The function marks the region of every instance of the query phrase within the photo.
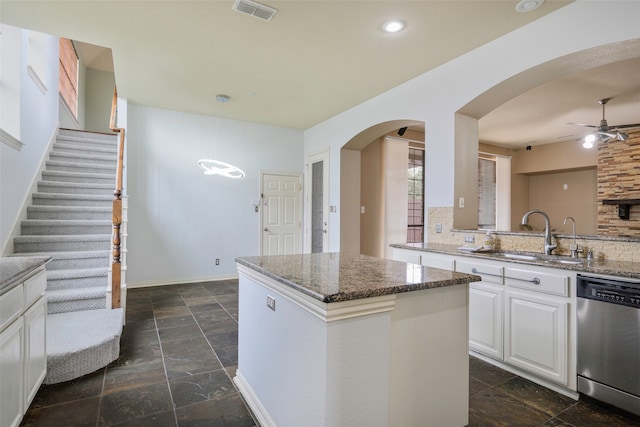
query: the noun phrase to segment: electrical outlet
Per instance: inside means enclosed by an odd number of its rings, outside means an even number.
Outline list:
[[[465,236],[464,239],[465,242],[468,243],[475,243],[475,237],[473,236]]]
[[[275,311],[275,303],[276,303],[274,298],[268,295],[267,296],[267,306],[274,311]]]
[[[221,259],[217,258],[215,260],[215,265],[220,265],[220,260]]]
[[[440,223],[436,223],[436,233],[441,233],[442,231],[442,224]]]
[[[464,208],[464,197],[460,197],[459,200],[459,208]]]

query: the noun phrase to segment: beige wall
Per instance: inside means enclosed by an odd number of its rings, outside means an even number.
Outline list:
[[[383,190],[382,145],[382,139],[377,139],[365,147],[361,152],[361,169],[360,204],[366,211],[360,215],[360,252],[365,255],[380,256],[384,253],[384,230],[382,229],[383,219],[383,209],[382,205],[384,195]]]
[[[478,139],[478,128],[477,124],[478,120],[461,114],[456,114],[455,119],[455,168],[454,197],[454,224],[456,228],[477,228],[478,220],[478,163],[477,156],[469,156],[470,152],[477,153],[479,148]],[[432,141],[426,141],[427,155],[429,155],[429,145]],[[464,198],[464,206],[460,208],[460,199]]]
[[[384,192],[384,207],[385,211],[384,218],[384,237],[385,235],[384,248],[385,252],[379,256],[388,258],[392,258],[392,250],[389,245],[393,243],[403,242],[407,241],[408,213],[408,175],[407,171],[408,165],[408,149],[409,145],[408,141],[393,139],[384,139],[383,144]]]
[[[563,226],[564,217],[571,216],[576,220],[576,233],[581,234],[596,234],[597,214],[597,187],[596,168],[584,170],[550,173],[529,176],[529,198],[528,209],[540,209],[546,212],[549,216],[552,229],[568,234],[572,232],[572,227],[570,222]],[[532,215],[528,223],[538,230],[544,230],[544,219],[539,215]],[[525,211],[521,211],[519,223]]]
[[[341,170],[340,211],[340,224],[341,228],[340,239],[340,251],[344,253],[360,254],[360,202],[361,180],[361,150],[342,149],[340,166]]]

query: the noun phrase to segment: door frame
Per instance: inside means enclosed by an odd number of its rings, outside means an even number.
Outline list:
[[[329,146],[319,151],[307,155],[305,165],[305,170],[306,178],[305,182],[304,211],[305,224],[304,235],[304,247],[305,253],[311,253],[312,249],[311,229],[312,211],[312,181],[311,176],[312,172],[311,167],[312,163],[323,161],[323,214],[326,224],[326,232],[323,241],[323,252],[327,252],[329,248],[330,222],[329,217],[330,210],[329,206],[329,163],[330,155]]]
[[[264,199],[263,188],[265,175],[271,175],[287,177],[294,177],[298,178],[299,187],[299,191],[297,203],[299,215],[299,227],[301,232],[299,233],[297,245],[300,249],[301,253],[303,248],[303,233],[301,221],[303,217],[302,213],[303,203],[303,195],[304,191],[303,182],[303,174],[290,172],[262,171],[260,171],[259,194],[259,209],[255,212],[259,213],[259,250],[260,256],[264,256],[263,251],[263,235],[264,223],[263,219],[264,217],[263,213]]]

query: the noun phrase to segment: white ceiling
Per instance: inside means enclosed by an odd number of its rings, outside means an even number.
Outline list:
[[[371,1],[278,1],[266,0],[262,2],[279,10],[270,22],[232,11],[233,0],[115,1],[1,0],[0,5],[0,22],[74,39],[86,64],[92,68],[115,71],[119,94],[136,104],[301,129],[305,129],[565,5],[568,1],[547,0],[539,9],[528,13],[516,13],[516,1],[473,0]],[[606,107],[606,117],[610,125],[640,123],[640,55],[638,51],[638,58],[601,66],[553,81],[510,100],[480,119],[479,134],[482,142],[513,148],[576,139],[585,135],[589,129],[565,124],[572,122],[598,125],[602,112],[598,99],[613,97]],[[384,34],[379,27],[389,18],[400,18],[408,24],[401,34]],[[215,94],[231,95],[231,103],[215,103]]]
[[[111,49],[119,94],[137,104],[301,129],[306,129],[454,58],[570,3],[562,0],[548,0],[538,9],[528,13],[515,12],[517,1],[473,0],[464,1],[446,0],[399,1],[381,0],[286,1],[264,0],[265,4],[278,9],[277,15],[268,22],[232,10],[233,0],[117,1],[1,0],[0,5],[0,22],[59,36]],[[381,26],[389,18],[400,18],[408,24],[406,30],[397,34],[382,33]],[[95,51],[90,60],[96,68],[108,67],[108,58]],[[223,105],[214,101],[219,93],[230,95],[232,101]],[[581,116],[578,121],[590,120]]]

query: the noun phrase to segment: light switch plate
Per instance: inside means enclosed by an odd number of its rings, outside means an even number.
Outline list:
[[[276,302],[274,298],[268,295],[267,296],[267,306],[274,311],[275,311],[275,304]]]

